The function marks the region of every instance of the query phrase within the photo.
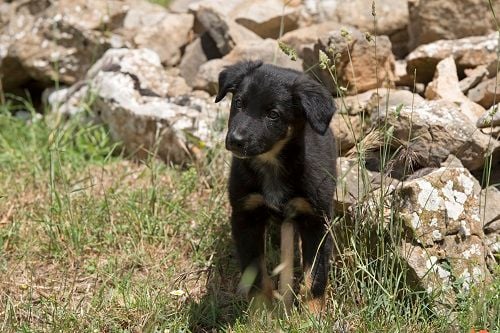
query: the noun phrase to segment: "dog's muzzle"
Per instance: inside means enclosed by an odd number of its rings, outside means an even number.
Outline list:
[[[246,155],[245,152],[245,143],[243,137],[240,133],[236,131],[231,131],[233,132],[228,133],[226,139],[226,149],[232,152],[238,157],[243,157]]]

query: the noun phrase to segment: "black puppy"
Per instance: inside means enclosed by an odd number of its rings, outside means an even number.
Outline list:
[[[323,307],[325,289],[328,279],[331,242],[327,226],[331,218],[332,200],[335,187],[335,166],[336,152],[334,139],[329,125],[335,110],[332,96],[323,86],[299,72],[255,61],[246,61],[228,67],[219,74],[219,91],[215,102],[219,102],[229,92],[233,93],[225,146],[233,155],[229,184],[229,196],[232,209],[231,223],[242,272],[250,270],[257,274],[249,295],[254,297],[256,292],[262,293],[268,298],[272,297],[272,285],[265,269],[264,257],[265,229],[268,221],[272,216],[287,221],[293,221],[301,236],[303,264],[309,307],[316,311]]]

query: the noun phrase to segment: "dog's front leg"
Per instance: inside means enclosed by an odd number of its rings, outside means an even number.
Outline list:
[[[273,287],[272,282],[267,273],[265,262],[265,230],[267,221],[269,217],[265,208],[260,207],[250,210],[245,210],[233,211],[231,220],[232,224],[232,232],[240,262],[240,266],[242,274],[241,286],[247,294],[249,299],[256,298],[263,301],[268,302],[272,299],[273,291]]]
[[[325,225],[324,219],[314,216],[309,216],[299,224],[299,230],[301,238],[302,247],[303,267],[305,276],[306,294],[306,300],[309,310],[315,313],[321,312],[324,308],[324,296],[328,280],[328,276],[330,267],[330,257],[332,245],[332,241]]]

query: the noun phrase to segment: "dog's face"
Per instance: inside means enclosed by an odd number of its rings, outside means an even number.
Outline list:
[[[296,129],[308,122],[315,131],[321,134],[326,132],[334,112],[333,100],[327,90],[314,81],[296,72],[269,65],[262,65],[262,62],[242,62],[229,67],[220,73],[219,80],[219,92],[215,102],[220,101],[229,92],[233,93],[229,121],[229,126],[226,138],[226,148],[239,158],[248,158],[258,156],[278,148],[291,138]]]

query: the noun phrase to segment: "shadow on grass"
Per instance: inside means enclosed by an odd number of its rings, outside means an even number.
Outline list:
[[[193,300],[188,304],[189,308],[189,327],[192,332],[209,332],[218,331],[232,325],[238,321],[244,320],[245,312],[248,304],[242,295],[237,293],[240,274],[233,242],[227,226],[221,226],[216,230],[217,238],[217,247],[214,253],[212,266],[210,268],[206,282],[206,292],[200,300]]]

